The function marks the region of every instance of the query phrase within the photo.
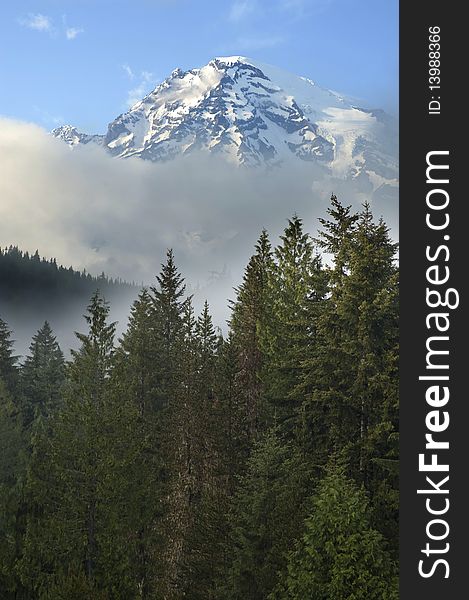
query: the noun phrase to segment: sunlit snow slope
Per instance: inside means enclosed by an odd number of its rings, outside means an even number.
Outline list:
[[[219,154],[237,165],[258,166],[274,166],[297,160],[308,161],[334,176],[346,179],[367,179],[374,189],[384,184],[398,185],[397,123],[382,111],[359,108],[338,94],[320,87],[309,79],[296,76],[271,66],[256,63],[244,57],[215,58],[202,68],[185,71],[177,69],[141,101],[110,123],[106,135],[86,135],[67,125],[51,132],[72,146],[97,142],[115,157],[133,157],[160,162],[197,150]]]

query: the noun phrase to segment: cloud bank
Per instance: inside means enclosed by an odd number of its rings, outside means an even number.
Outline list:
[[[331,193],[336,193],[343,202],[358,205],[369,196],[369,191],[352,188],[349,183],[328,180],[310,164],[300,163],[294,168],[265,171],[240,169],[212,156],[193,155],[163,164],[156,164],[136,159],[121,160],[110,157],[102,149],[90,145],[71,150],[62,142],[53,138],[38,126],[0,118],[0,163],[2,167],[0,182],[0,246],[17,245],[22,249],[57,258],[59,263],[96,274],[102,272],[140,283],[152,283],[168,248],[173,248],[177,263],[195,297],[198,307],[207,297],[217,324],[222,325],[228,315],[226,299],[233,298],[233,287],[238,284],[262,227],[268,228],[274,243],[291,215],[296,212],[303,218],[307,230],[314,234],[317,228],[317,218],[325,215]],[[377,216],[384,215],[388,223],[395,225],[397,221],[397,198],[374,195],[374,209]]]

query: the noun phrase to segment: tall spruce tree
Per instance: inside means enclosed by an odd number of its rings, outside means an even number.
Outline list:
[[[295,539],[299,536],[306,513],[305,500],[311,488],[309,468],[292,443],[284,442],[277,429],[268,431],[256,444],[248,463],[247,472],[241,479],[239,488],[235,496],[231,516],[232,534],[231,563],[221,597],[234,600],[240,598],[248,600],[257,600],[267,597],[277,583],[278,574],[286,568],[286,556]]]
[[[162,504],[162,536],[159,568],[160,575],[156,584],[157,596],[164,597],[172,597],[180,593],[180,572],[185,533],[187,528],[187,514],[185,502],[187,489],[190,484],[186,476],[187,457],[186,455],[188,435],[183,420],[193,390],[194,365],[193,360],[194,350],[193,341],[195,325],[190,297],[186,297],[184,281],[176,266],[172,250],[168,250],[165,262],[157,279],[157,285],[150,288],[152,303],[153,327],[153,374],[155,385],[155,408],[158,412],[156,438],[160,448],[162,469],[159,477],[164,485],[164,498]]]
[[[167,253],[166,261],[162,266],[160,274],[156,277],[158,285],[151,287],[154,307],[154,317],[155,321],[154,330],[155,338],[154,345],[158,354],[155,368],[158,378],[158,389],[157,400],[160,408],[166,408],[174,394],[176,383],[176,376],[178,360],[177,351],[183,325],[182,320],[186,300],[184,281],[175,264],[173,252],[170,248]]]
[[[0,536],[3,542],[0,551],[0,596],[7,600],[15,598],[24,593],[16,575],[15,565],[22,552],[22,539],[25,523],[25,505],[23,499],[23,489],[26,466],[26,446],[27,442],[22,423],[21,400],[19,390],[19,374],[17,364],[17,358],[13,353],[13,343],[10,330],[5,322],[0,318]]]
[[[397,566],[388,553],[384,537],[370,525],[368,513],[368,500],[365,492],[345,476],[343,468],[333,465],[319,487],[313,498],[311,512],[305,523],[305,531],[297,544],[296,549],[289,554],[287,571],[282,577],[276,589],[268,598],[275,600],[302,600],[306,598],[313,600],[348,600],[352,598],[359,600],[398,600]]]
[[[266,356],[262,377],[265,382],[266,393],[271,409],[271,419],[290,435],[298,434],[301,429],[300,409],[302,405],[303,395],[297,396],[295,392],[303,371],[303,362],[311,346],[315,341],[315,321],[326,291],[326,280],[320,258],[315,252],[311,237],[304,231],[301,219],[295,215],[289,222],[281,238],[281,243],[275,250],[275,261],[268,280],[269,290],[269,317],[261,334],[261,343]]]
[[[17,363],[18,357],[13,354],[13,346],[14,342],[11,338],[11,332],[6,323],[0,317],[0,376],[10,394],[17,394],[18,376],[18,370]]]
[[[28,489],[35,507],[27,531],[24,556],[20,566],[23,581],[38,598],[51,598],[58,588],[68,589],[70,580],[84,580],[91,598],[105,592],[110,598],[129,598],[135,593],[135,582],[131,574],[128,558],[129,547],[133,542],[128,503],[131,483],[126,475],[134,464],[132,430],[128,425],[134,414],[128,404],[116,401],[110,392],[110,380],[113,352],[115,324],[108,323],[109,307],[97,292],[92,298],[85,318],[88,325],[88,333],[77,335],[82,347],[72,353],[73,359],[69,368],[69,383],[65,396],[64,406],[51,423],[51,431],[37,432],[28,482]]]
[[[128,327],[115,354],[112,384],[113,394],[129,404],[133,409],[133,419],[128,422],[128,427],[132,429],[134,461],[126,476],[131,483],[133,498],[128,500],[132,510],[134,545],[134,554],[129,553],[132,569],[140,591],[139,597],[143,599],[151,598],[155,583],[161,575],[161,564],[159,557],[162,533],[162,505],[165,492],[163,459],[161,443],[161,425],[159,421],[161,414],[157,401],[158,382],[156,378],[155,367],[157,356],[155,345],[155,323],[153,299],[147,289],[143,289],[132,306]]]
[[[25,428],[29,428],[36,417],[40,416],[44,417],[57,410],[61,402],[65,378],[65,364],[63,354],[47,320],[33,337],[29,350],[29,354],[26,358],[21,370],[21,380],[23,396],[23,418]]]
[[[333,255],[334,261],[330,274],[331,290],[317,323],[318,343],[304,363],[305,368],[301,388],[306,397],[304,412],[310,447],[316,461],[325,463],[331,450],[342,453],[350,463],[351,472],[358,482],[363,482],[369,490],[381,490],[379,499],[372,495],[372,509],[377,512],[374,525],[391,538],[396,539],[397,482],[396,471],[391,467],[397,458],[398,356],[398,305],[397,270],[394,260],[396,248],[383,221],[375,224],[368,204],[355,218],[335,200],[331,215],[334,221],[323,221],[325,246]]]
[[[264,364],[264,355],[261,347],[260,334],[264,329],[269,311],[269,281],[271,277],[273,266],[273,256],[267,231],[263,230],[255,248],[255,253],[250,259],[245,271],[241,285],[236,290],[236,299],[232,304],[232,315],[230,320],[231,346],[236,353],[238,366],[236,377],[236,385],[238,390],[239,400],[244,406],[244,428],[245,440],[244,455],[246,459],[253,442],[259,433],[265,430],[268,419],[268,411],[264,401],[264,392],[261,379],[262,371]]]
[[[188,499],[190,510],[190,526],[187,532],[185,554],[182,571],[185,584],[185,595],[196,600],[213,600],[217,599],[216,575],[223,561],[221,554],[224,530],[226,526],[224,511],[226,507],[226,482],[220,462],[222,458],[222,441],[220,433],[221,417],[219,401],[215,394],[218,368],[218,350],[221,342],[214,328],[207,301],[195,326],[197,365],[194,394],[192,400],[192,412],[193,420],[191,445],[192,449],[192,468],[194,484],[191,495]]]
[[[2,379],[0,377],[0,537],[2,541],[0,545],[0,597],[6,600],[21,598],[24,591],[16,574],[15,566],[22,553],[22,536],[24,531],[25,511],[25,505],[23,499],[23,485],[26,467],[25,439],[21,417],[16,404]]]

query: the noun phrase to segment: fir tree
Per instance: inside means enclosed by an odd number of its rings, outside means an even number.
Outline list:
[[[287,571],[275,591],[268,597],[274,600],[302,600],[306,598],[313,600],[348,600],[352,598],[359,600],[398,600],[397,568],[386,549],[386,543],[382,535],[371,527],[368,518],[368,502],[365,492],[345,476],[342,468],[333,466],[320,485],[313,499],[311,512],[305,523],[305,531],[298,543],[296,549],[289,554]]]
[[[127,424],[132,430],[135,458],[133,468],[126,473],[133,492],[133,525],[135,540],[135,553],[131,560],[142,600],[152,597],[152,589],[161,575],[161,565],[159,560],[160,548],[162,541],[162,505],[165,492],[164,469],[161,440],[160,410],[157,404],[157,389],[158,383],[155,376],[155,364],[157,353],[154,346],[155,338],[155,324],[153,300],[148,291],[143,289],[132,307],[128,327],[116,352],[112,384],[113,394],[128,402],[134,409],[135,418]]]
[[[239,402],[244,403],[245,421],[244,427],[246,440],[244,451],[245,456],[259,433],[265,429],[268,418],[268,410],[264,402],[264,392],[261,380],[261,375],[264,364],[264,355],[261,347],[260,332],[264,330],[269,309],[268,284],[273,268],[273,259],[270,242],[266,230],[263,230],[255,248],[256,252],[251,258],[246,268],[241,285],[236,290],[236,299],[232,306],[232,316],[230,322],[230,328],[232,335],[232,348],[237,354],[238,367],[236,377],[236,383],[239,394]]]
[[[20,415],[14,402],[4,382],[0,379],[0,537],[2,541],[0,548],[0,597],[8,600],[22,597],[23,590],[15,571],[16,561],[21,558],[22,548],[22,536],[24,531],[25,511],[25,505],[23,499],[23,483],[26,469],[25,442]]]
[[[13,342],[10,331],[6,323],[0,318],[0,536],[3,541],[0,552],[0,595],[6,599],[13,598],[22,593],[22,587],[15,575],[15,563],[20,558],[22,551],[22,539],[25,523],[25,512],[26,508],[23,499],[23,487],[26,465],[26,457],[25,453],[26,439],[22,425],[21,402],[19,394],[17,357],[13,355]]]
[[[159,381],[158,388],[158,403],[161,408],[167,407],[174,392],[175,381],[177,366],[177,349],[182,329],[182,318],[185,302],[185,286],[184,281],[175,264],[172,250],[168,250],[166,262],[162,266],[161,272],[157,277],[158,286],[151,287],[154,306],[154,316],[155,348],[158,353],[156,366]]]
[[[6,323],[0,317],[0,377],[3,381],[9,392],[13,394],[17,392],[18,379],[17,356],[13,355],[13,346],[14,342],[11,338],[11,332]]]
[[[303,370],[303,362],[312,345],[315,341],[315,323],[326,289],[326,281],[319,256],[315,253],[311,237],[304,231],[301,219],[294,215],[281,237],[281,243],[275,250],[275,262],[269,280],[269,318],[262,332],[261,341],[266,357],[265,365],[262,376],[265,381],[266,394],[271,406],[271,416],[289,435],[298,434],[301,429],[300,414],[303,396],[295,395],[295,390],[300,380]]]
[[[382,514],[376,516],[375,524],[391,538],[396,539],[396,530],[392,531],[392,523],[396,524],[397,478],[387,467],[388,462],[397,458],[396,450],[398,391],[397,359],[398,355],[397,271],[394,261],[395,247],[383,222],[374,223],[371,212],[368,206],[353,220],[346,209],[339,209],[336,201],[336,209],[332,214],[339,221],[324,223],[328,237],[327,248],[335,251],[331,277],[331,292],[316,323],[318,343],[304,363],[305,367],[300,389],[306,397],[304,416],[311,450],[316,461],[325,463],[331,450],[339,451],[350,461],[351,471],[358,482],[363,482],[369,490],[381,488],[381,500],[375,505],[373,495],[372,507]]]
[[[255,600],[266,598],[276,585],[278,573],[286,567],[286,554],[291,548],[294,539],[299,535],[305,514],[304,500],[310,488],[310,477],[307,466],[291,444],[284,441],[275,430],[269,430],[261,441],[257,443],[248,463],[247,474],[241,478],[240,486],[233,503],[232,522],[232,544],[231,551],[232,563],[228,573],[223,597],[234,599],[242,598]]]
[[[44,417],[57,410],[60,404],[65,380],[65,368],[64,357],[47,320],[33,338],[29,349],[30,353],[26,358],[21,370],[21,379],[24,398],[23,418],[25,428],[30,427],[36,417],[40,415]]]
[[[128,555],[131,544],[132,520],[127,510],[132,481],[126,478],[134,463],[132,429],[129,425],[135,414],[128,404],[119,402],[111,394],[110,382],[115,324],[108,322],[109,307],[97,292],[92,298],[85,318],[88,324],[88,333],[76,335],[81,342],[81,348],[73,352],[73,358],[69,370],[69,381],[63,408],[52,421],[50,431],[37,430],[28,484],[28,490],[35,507],[34,516],[28,524],[25,552],[20,568],[23,580],[39,598],[47,598],[68,575],[86,578],[89,587],[99,593],[104,590],[113,598],[126,598],[132,595],[135,584],[129,573]]]

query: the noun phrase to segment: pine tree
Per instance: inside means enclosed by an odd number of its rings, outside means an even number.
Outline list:
[[[153,330],[152,353],[154,357],[153,370],[155,409],[158,413],[156,437],[161,453],[161,465],[160,478],[162,482],[165,496],[161,506],[162,516],[162,536],[160,556],[158,560],[159,579],[156,583],[156,594],[162,597],[170,597],[179,592],[180,580],[180,570],[187,520],[185,500],[189,483],[186,476],[188,434],[182,418],[190,419],[188,411],[195,372],[193,359],[194,353],[193,341],[195,324],[190,298],[186,297],[184,281],[175,264],[173,252],[169,250],[161,271],[157,278],[157,285],[151,288]]]
[[[26,468],[25,443],[20,414],[3,380],[0,377],[0,537],[2,541],[0,548],[0,597],[8,600],[20,597],[23,591],[15,572],[16,561],[21,557],[24,522],[23,482]]]
[[[124,399],[133,407],[135,418],[127,424],[132,430],[135,458],[133,468],[126,473],[133,492],[131,505],[133,509],[133,525],[135,540],[135,553],[131,559],[133,570],[140,592],[140,598],[144,599],[152,597],[152,590],[161,574],[160,548],[162,540],[162,506],[165,493],[164,469],[161,439],[161,412],[157,403],[157,387],[156,370],[157,352],[155,346],[155,324],[153,300],[147,289],[143,289],[132,307],[128,327],[115,354],[115,364],[112,383],[113,393]]]
[[[327,249],[332,252],[335,260],[330,274],[331,292],[317,321],[318,343],[304,364],[301,390],[307,398],[304,408],[305,422],[311,451],[316,461],[325,463],[331,450],[339,451],[350,461],[351,471],[358,483],[363,482],[370,491],[380,489],[380,500],[372,493],[372,507],[376,514],[374,525],[391,538],[396,540],[397,480],[395,470],[387,468],[397,458],[398,346],[397,268],[394,262],[395,247],[383,222],[374,223],[369,206],[353,218],[346,209],[340,209],[337,200],[334,205],[337,210],[330,212],[337,222],[324,222]]]
[[[46,321],[33,338],[29,349],[30,353],[26,358],[21,370],[22,391],[24,396],[23,419],[25,428],[29,428],[36,417],[40,415],[44,417],[57,410],[61,402],[65,378],[65,368],[64,357],[48,322]]]
[[[161,273],[156,277],[158,285],[151,287],[154,306],[154,317],[155,347],[158,353],[156,367],[158,378],[158,403],[161,408],[167,407],[174,392],[177,363],[177,349],[183,325],[182,320],[186,300],[184,281],[175,264],[172,250],[168,250],[166,263],[162,265]]]
[[[0,377],[6,386],[8,391],[14,395],[17,391],[18,379],[17,356],[13,355],[13,346],[14,342],[11,338],[11,332],[5,322],[0,317]]]
[[[128,426],[135,414],[127,403],[122,403],[112,396],[110,383],[115,325],[108,322],[109,307],[97,292],[92,298],[85,318],[88,324],[88,333],[76,335],[81,342],[80,350],[73,351],[73,359],[69,368],[69,382],[62,410],[54,417],[49,430],[37,430],[28,483],[28,490],[35,507],[27,531],[24,557],[20,565],[23,580],[39,598],[48,598],[53,590],[68,577],[86,578],[89,587],[98,593],[105,590],[113,598],[130,598],[136,586],[130,575],[128,557],[132,528],[126,508],[131,492],[127,474],[132,468],[134,459],[132,438],[133,428]]]
[[[246,458],[250,448],[260,432],[265,430],[268,417],[268,410],[265,405],[261,375],[264,363],[264,357],[260,340],[260,332],[264,329],[269,308],[268,285],[273,267],[273,257],[267,231],[263,230],[255,248],[256,252],[251,258],[246,268],[242,283],[236,290],[236,300],[232,304],[232,316],[230,322],[230,328],[232,335],[232,348],[237,354],[238,367],[236,377],[236,384],[238,389],[239,401],[244,404],[245,420],[244,426],[246,439],[243,453]]]
[[[306,515],[304,501],[310,489],[310,476],[308,467],[291,443],[286,443],[279,435],[277,430],[269,430],[261,441],[257,442],[248,463],[247,474],[241,478],[240,486],[235,498],[231,517],[232,523],[232,539],[231,556],[232,560],[222,598],[254,600],[266,598],[276,585],[278,575],[286,566],[286,554],[291,548],[294,540],[300,533],[302,524]]]
[[[25,506],[23,500],[23,487],[26,465],[26,440],[22,426],[21,399],[19,394],[17,358],[13,353],[13,342],[10,331],[6,323],[0,318],[0,536],[3,542],[0,551],[0,596],[6,599],[15,598],[23,591],[15,572],[15,564],[21,555],[25,515]]]
[[[226,487],[228,498],[232,497],[237,486],[239,476],[244,472],[247,459],[252,449],[253,441],[250,436],[249,417],[252,414],[246,399],[251,390],[246,389],[240,384],[252,375],[240,362],[240,347],[235,341],[235,334],[230,330],[227,338],[222,341],[218,349],[217,360],[217,375],[215,385],[215,395],[217,402],[219,417],[219,445]],[[259,393],[258,398],[262,398],[259,387],[259,382],[254,382],[254,376],[252,380]]]
[[[195,379],[195,387],[192,399],[191,464],[193,484],[188,500],[190,515],[190,525],[187,531],[182,573],[185,585],[185,593],[195,600],[216,600],[216,573],[222,560],[221,551],[222,533],[227,524],[223,510],[226,506],[226,482],[220,462],[223,458],[220,433],[221,417],[219,401],[215,394],[218,360],[217,354],[220,343],[214,327],[207,302],[205,302],[202,312],[197,321],[195,329],[197,364],[197,373]]]
[[[296,549],[289,554],[287,570],[276,589],[269,597],[273,600],[302,600],[306,598],[313,600],[348,600],[352,598],[358,600],[398,600],[397,568],[386,548],[386,543],[382,535],[370,526],[368,515],[368,501],[366,493],[345,476],[343,468],[334,465],[321,483],[313,499],[311,512],[305,523],[305,531],[298,543]]]
[[[333,286],[344,275],[349,266],[351,245],[350,247],[350,241],[356,230],[359,215],[351,212],[351,206],[343,206],[337,197],[333,194],[330,199],[331,205],[327,210],[330,220],[319,217],[319,221],[323,228],[319,233],[319,237],[316,241],[320,248],[333,257],[334,265],[330,272],[332,282]]]
[[[302,427],[300,413],[303,397],[294,394],[303,372],[303,362],[315,340],[315,322],[326,291],[326,280],[322,267],[320,257],[315,253],[312,241],[309,235],[303,231],[303,225],[300,217],[294,216],[289,222],[281,238],[281,243],[275,250],[275,262],[268,281],[269,289],[269,318],[261,334],[261,343],[266,356],[265,366],[262,376],[265,381],[266,392],[271,408],[271,417],[277,423],[290,435],[298,435]]]
[[[197,324],[190,298],[184,305],[180,334],[175,352],[178,359],[176,364],[174,393],[167,411],[166,427],[163,438],[164,452],[168,476],[168,494],[165,506],[164,522],[163,563],[163,576],[157,588],[160,597],[182,597],[185,590],[183,567],[186,545],[193,517],[192,505],[198,491],[198,484],[196,466],[196,456],[197,412],[195,403],[197,386],[196,382],[198,363],[198,351],[195,332]]]

